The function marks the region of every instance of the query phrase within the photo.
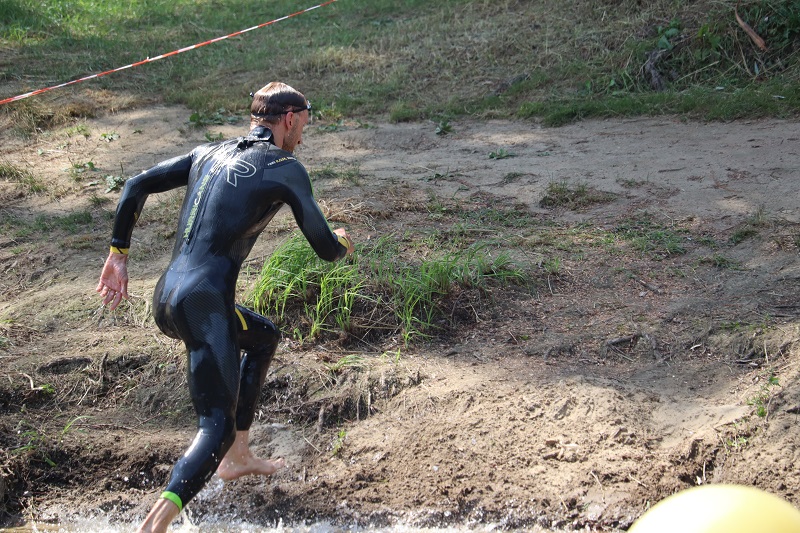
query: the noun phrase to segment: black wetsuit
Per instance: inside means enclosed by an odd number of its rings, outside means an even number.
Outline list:
[[[184,340],[188,355],[188,381],[191,395],[198,417],[198,432],[190,448],[177,462],[165,493],[180,506],[195,496],[212,475],[234,440],[236,431],[249,429],[268,366],[277,346],[280,334],[271,321],[252,311],[234,304],[236,284],[241,266],[259,235],[284,203],[289,205],[301,230],[317,254],[325,260],[333,261],[345,256],[347,248],[331,230],[313,197],[309,176],[292,154],[272,145],[270,129],[258,126],[246,137],[199,147],[187,155],[167,160],[127,181],[118,206],[113,231],[112,247],[127,250],[135,223],[149,194],[187,186],[179,220],[176,241],[169,267],[158,282],[154,295],[153,305],[156,324],[166,335]]]

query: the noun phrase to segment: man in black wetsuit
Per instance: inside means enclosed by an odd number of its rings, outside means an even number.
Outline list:
[[[200,146],[188,154],[167,160],[127,181],[117,208],[110,250],[97,289],[108,308],[115,309],[127,295],[127,260],[133,228],[148,195],[186,186],[172,259],[155,290],[153,304],[155,322],[163,333],[186,343],[189,391],[198,417],[198,431],[191,445],[174,466],[169,484],[142,524],[138,532],[165,532],[185,504],[196,495],[216,471],[225,481],[249,474],[271,475],[284,464],[282,459],[273,461],[255,458],[249,450],[249,433],[261,387],[279,339],[279,331],[267,318],[234,303],[236,284],[241,266],[263,229],[284,204],[289,204],[299,227],[320,258],[333,262],[353,252],[353,246],[344,228],[332,231],[315,201],[307,172],[292,154],[296,146],[302,142],[302,131],[312,108],[303,95],[284,83],[272,82],[257,92],[251,105],[251,130],[246,137]]]

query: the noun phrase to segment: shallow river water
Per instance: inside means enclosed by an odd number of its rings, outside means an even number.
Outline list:
[[[320,523],[298,526],[285,526],[279,523],[276,527],[266,527],[243,523],[208,523],[192,524],[187,522],[170,527],[169,533],[483,533],[508,530],[493,525],[471,526],[467,525],[455,527],[439,528],[421,528],[399,525],[386,528],[352,527],[335,526],[327,523]],[[63,524],[31,523],[19,527],[0,529],[4,533],[129,533],[135,530],[137,524],[111,524],[99,519],[85,519]],[[532,533],[558,533],[554,531],[536,527],[525,530]]]

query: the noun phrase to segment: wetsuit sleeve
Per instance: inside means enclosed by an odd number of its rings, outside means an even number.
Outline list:
[[[131,234],[149,194],[164,192],[178,187],[187,185],[194,154],[189,154],[167,160],[127,180],[118,204],[113,229],[111,247],[126,252],[130,245]]]
[[[286,200],[290,207],[300,229],[318,256],[327,261],[335,261],[345,256],[348,248],[331,229],[313,195],[310,179],[304,167],[298,161],[285,166],[281,169],[288,173],[291,194]]]

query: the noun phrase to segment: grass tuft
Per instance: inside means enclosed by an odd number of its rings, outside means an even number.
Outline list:
[[[9,162],[0,161],[0,179],[23,185],[29,192],[34,194],[46,191],[46,187],[42,181],[30,172],[19,167]]]
[[[540,201],[540,206],[548,208],[557,207],[564,207],[570,209],[576,210],[585,208],[595,204],[609,203],[615,199],[615,195],[611,193],[594,190],[585,184],[579,184],[571,186],[565,181],[560,182],[552,182],[548,184],[544,195]]]
[[[527,274],[515,265],[505,253],[493,257],[479,246],[417,262],[404,260],[397,243],[388,237],[358,249],[358,262],[349,259],[334,263],[321,261],[300,234],[295,234],[275,251],[266,263],[248,301],[259,312],[275,317],[278,324],[285,326],[291,323],[292,335],[299,340],[318,339],[325,335],[361,339],[375,339],[400,334],[405,345],[447,330],[447,324],[457,319],[447,305],[449,300],[465,291],[485,289],[490,283],[515,283],[523,285],[529,282]]]
[[[685,243],[687,238],[682,234],[687,233],[682,230],[664,226],[656,222],[653,216],[646,212],[637,216],[623,220],[615,229],[616,233],[631,244],[633,248],[654,258],[664,258],[669,256],[680,255],[686,253]]]

